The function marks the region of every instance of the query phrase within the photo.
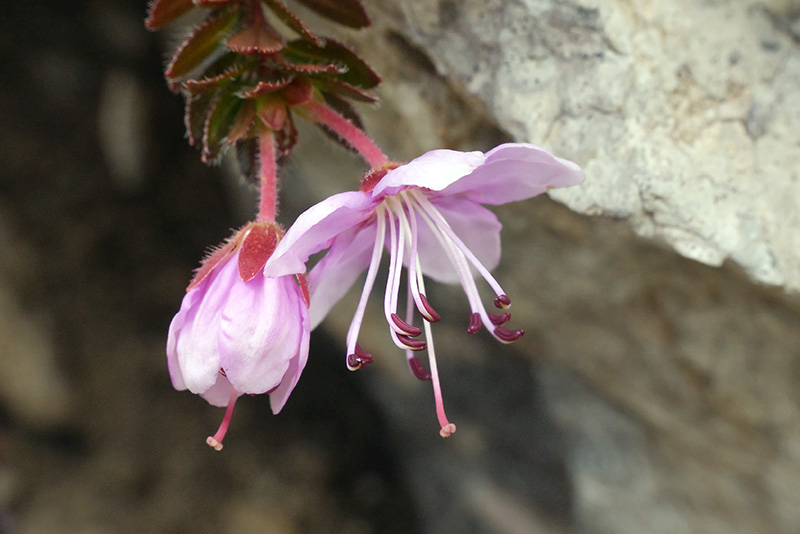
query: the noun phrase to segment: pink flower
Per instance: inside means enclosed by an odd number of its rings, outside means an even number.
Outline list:
[[[272,412],[279,413],[296,384],[307,361],[310,333],[305,282],[290,275],[268,278],[261,275],[264,264],[276,245],[282,230],[272,223],[257,222],[248,224],[205,261],[187,290],[180,309],[170,324],[167,346],[168,365],[173,385],[178,390],[188,389],[216,406],[227,406],[226,414],[218,432],[207,440],[210,446],[220,450],[238,396],[245,394],[269,394]]]
[[[384,313],[393,342],[405,351],[411,371],[420,379],[432,378],[441,435],[446,437],[456,429],[444,413],[430,325],[441,319],[425,296],[424,276],[440,282],[461,284],[471,307],[467,332],[476,333],[484,326],[499,342],[510,343],[524,334],[523,330],[509,330],[503,326],[510,318],[510,313],[488,313],[482,302],[473,276],[477,271],[496,294],[494,305],[504,311],[510,306],[510,298],[490,273],[500,260],[500,222],[483,204],[497,205],[531,198],[552,188],[576,185],[583,182],[584,174],[575,163],[560,159],[534,145],[512,143],[499,146],[487,153],[434,150],[404,165],[392,164],[371,171],[363,180],[360,190],[335,195],[310,208],[295,221],[265,266],[266,276],[280,276],[303,271],[305,263],[311,255],[326,248],[330,249],[311,271],[309,281],[312,291],[310,314],[312,328],[316,326],[362,272],[367,268],[366,282],[347,336],[347,366],[354,371],[373,358],[358,345],[357,340],[368,297],[372,290],[384,247],[389,251],[389,273],[384,299]],[[407,268],[407,306],[404,320],[397,313],[402,266]],[[430,374],[412,352],[428,350]],[[414,309],[423,317],[423,329],[413,325]]]

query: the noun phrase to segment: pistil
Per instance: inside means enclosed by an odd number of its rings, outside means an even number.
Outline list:
[[[233,389],[231,393],[224,417],[217,431],[213,436],[209,436],[206,440],[206,443],[217,451],[221,451],[223,447],[222,442],[228,430],[234,409],[235,404],[238,397],[238,392]]]

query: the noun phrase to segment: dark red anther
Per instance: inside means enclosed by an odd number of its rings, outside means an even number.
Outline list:
[[[511,315],[510,313],[496,314],[489,313],[489,318],[493,325],[499,326],[507,323],[510,319]]]
[[[367,364],[372,363],[373,359],[372,355],[366,352],[356,343],[355,352],[347,356],[347,364],[350,369],[356,370]]]
[[[426,341],[422,340],[413,339],[405,335],[401,334],[397,334],[397,338],[401,341],[401,343],[405,346],[410,350],[415,351],[420,351],[426,349],[427,345]]]
[[[494,299],[494,305],[499,309],[504,309],[509,307],[511,303],[510,299],[507,295],[503,294]]]
[[[472,313],[469,321],[469,325],[467,329],[468,333],[473,334],[477,333],[481,330],[482,326],[481,318],[479,313]]]
[[[502,327],[497,327],[494,331],[495,335],[502,340],[509,343],[515,341],[524,335],[524,330],[509,330]]]
[[[401,332],[406,335],[412,337],[416,337],[422,334],[422,330],[419,328],[411,325],[400,318],[396,313],[391,314],[391,318],[394,323]]]
[[[418,379],[424,381],[431,379],[431,374],[425,369],[420,361],[415,357],[411,357],[408,361],[409,367],[413,375]]]
[[[430,304],[424,294],[420,293],[419,295],[423,306],[424,310],[419,310],[422,315],[430,322],[438,322],[441,318],[441,317]]]

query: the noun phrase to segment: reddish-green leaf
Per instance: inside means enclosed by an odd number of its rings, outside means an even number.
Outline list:
[[[207,77],[197,80],[187,80],[185,83],[185,88],[191,95],[195,95],[216,89],[225,83],[229,82],[233,78],[245,70],[245,65],[239,64],[231,67],[227,70],[215,76]]]
[[[236,96],[234,88],[227,88],[218,93],[208,115],[204,125],[203,138],[203,152],[201,157],[204,162],[216,162],[221,154],[221,150],[225,147],[225,141],[244,102],[243,100]]]
[[[193,6],[192,0],[153,0],[150,4],[148,11],[148,16],[145,22],[145,26],[149,29],[154,30],[159,29],[169,24],[190,10]]]
[[[320,14],[346,26],[357,28],[369,26],[371,22],[359,0],[301,0],[299,1],[314,10]]]
[[[281,0],[265,0],[268,6],[281,21],[294,31],[309,41],[318,46],[322,46],[324,41],[311,32],[293,12],[291,12]]]
[[[232,4],[239,3],[239,0],[193,0],[194,4],[200,7],[211,8],[217,8]]]
[[[371,94],[361,89],[336,78],[320,78],[315,81],[315,85],[325,93],[332,93],[363,102],[370,103],[376,102],[377,98]]]
[[[239,253],[238,264],[240,279],[244,282],[248,282],[261,272],[265,264],[276,248],[278,241],[277,230],[274,223],[257,223],[250,224],[249,230],[245,236]]]
[[[321,47],[316,46],[306,41],[298,40],[288,43],[284,52],[284,56],[293,63],[333,63],[346,65],[348,69],[337,77],[343,81],[357,87],[368,89],[377,86],[382,79],[371,69],[371,67],[348,47],[332,39],[326,39],[325,45]]]
[[[281,50],[283,46],[283,41],[280,36],[270,27],[266,23],[250,25],[228,39],[227,44],[228,48],[233,51],[242,54],[273,54]]]
[[[174,81],[184,76],[200,65],[204,61],[220,46],[222,41],[232,29],[240,16],[238,10],[227,10],[219,15],[209,18],[205,23],[195,30],[191,36],[183,43],[174,56],[165,73],[166,77]]]
[[[337,75],[347,72],[347,67],[339,64],[324,64],[302,63],[289,63],[282,65],[282,68],[290,71],[308,75],[322,75],[320,74]]]
[[[240,97],[247,99],[255,99],[280,90],[290,84],[292,80],[291,76],[274,81],[259,81],[256,86],[240,93]]]
[[[204,126],[211,106],[213,102],[214,92],[209,91],[196,95],[192,95],[187,92],[184,94],[185,100],[185,109],[184,122],[189,140],[189,145],[194,146],[202,141],[203,136]]]
[[[256,104],[251,100],[245,100],[235,119],[232,124],[226,140],[227,144],[232,144],[247,136],[254,124],[256,117]]]

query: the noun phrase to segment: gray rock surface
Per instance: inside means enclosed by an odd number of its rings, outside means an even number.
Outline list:
[[[715,266],[730,258],[758,281],[800,290],[800,108],[800,4],[788,0],[727,2],[715,1],[638,2],[583,0],[566,2],[509,0],[471,1],[423,0],[412,2],[373,2],[370,7],[430,57],[439,72],[463,92],[481,100],[501,127],[515,138],[555,149],[584,166],[590,178],[582,188],[552,194],[577,212],[627,218],[639,235],[663,239],[684,256]]]

